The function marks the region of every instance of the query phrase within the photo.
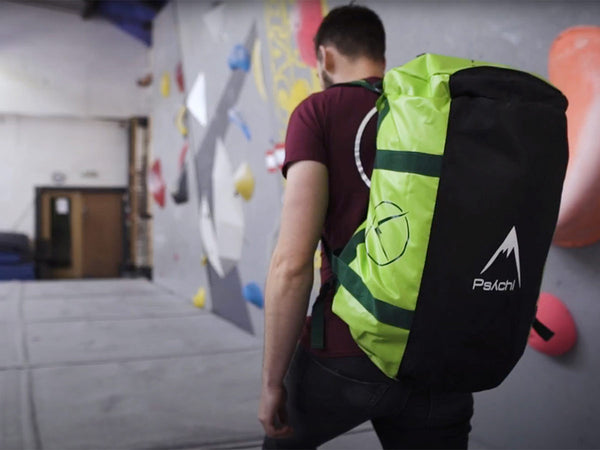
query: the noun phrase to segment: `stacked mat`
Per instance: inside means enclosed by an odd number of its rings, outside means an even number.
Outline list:
[[[17,233],[0,233],[0,280],[30,280],[35,278],[35,267],[29,239],[26,235]]]

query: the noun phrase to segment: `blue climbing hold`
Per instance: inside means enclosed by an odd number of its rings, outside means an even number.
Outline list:
[[[228,112],[228,116],[231,123],[235,124],[242,132],[248,141],[252,140],[251,139],[251,133],[249,127],[239,111],[231,108]]]
[[[262,310],[264,303],[263,295],[260,287],[256,283],[252,282],[247,284],[243,287],[242,294],[245,299],[256,306]]]
[[[244,72],[248,72],[250,68],[251,58],[249,51],[241,44],[237,44],[233,49],[230,54],[228,58],[228,64],[231,70],[243,70]]]

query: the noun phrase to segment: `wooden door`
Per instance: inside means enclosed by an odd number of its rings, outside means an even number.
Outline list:
[[[39,198],[39,236],[48,248],[48,252],[40,266],[40,277],[45,278],[103,278],[120,276],[124,253],[123,249],[124,243],[123,200],[125,190],[79,189],[69,189],[43,188]]]
[[[82,274],[83,278],[119,277],[123,258],[123,219],[122,214],[123,192],[84,192],[82,195],[83,199],[82,220],[83,239],[82,246],[82,259],[83,263]]]

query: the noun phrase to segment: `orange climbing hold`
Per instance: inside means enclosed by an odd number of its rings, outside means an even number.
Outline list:
[[[592,26],[580,26],[567,29],[558,36],[552,45],[549,55],[549,77],[551,82],[565,94],[569,102],[567,113],[570,156],[554,243],[566,247],[579,247],[591,244],[600,240],[600,129],[598,125],[600,121],[600,27]]]

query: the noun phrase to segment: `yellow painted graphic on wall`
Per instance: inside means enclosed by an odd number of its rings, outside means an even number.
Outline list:
[[[285,131],[290,114],[300,102],[312,93],[320,90],[317,73],[313,60],[306,55],[310,54],[310,42],[326,9],[325,0],[305,0],[301,1],[287,0],[265,0],[265,18],[269,55],[269,62],[272,79],[273,98],[275,102],[276,117],[281,125],[279,138],[283,140],[285,136]]]
[[[263,71],[262,54],[262,48],[261,41],[257,39],[255,42],[252,53],[252,67],[253,75],[256,87],[259,94],[264,101],[267,101],[267,96],[264,75]]]

